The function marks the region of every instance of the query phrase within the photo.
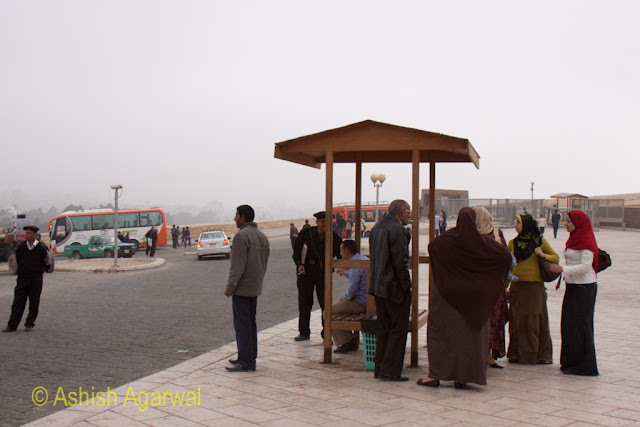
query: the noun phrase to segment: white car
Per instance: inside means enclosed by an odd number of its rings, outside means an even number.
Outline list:
[[[208,231],[203,231],[197,240],[197,254],[198,260],[202,260],[206,256],[213,256],[224,255],[227,259],[230,258],[230,254],[231,250],[230,241],[222,230],[210,230]]]

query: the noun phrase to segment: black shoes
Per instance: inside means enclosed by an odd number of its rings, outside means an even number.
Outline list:
[[[454,382],[454,387],[457,389],[464,389],[466,386],[466,384],[457,382]]]
[[[439,387],[440,383],[438,379],[427,381],[423,381],[423,379],[419,379],[417,382],[418,385],[423,386],[435,388]]]
[[[256,370],[255,366],[254,368],[250,368],[242,366],[238,364],[234,364],[236,365],[229,367],[225,367],[225,370],[229,372],[245,372],[254,371]]]
[[[231,364],[236,365],[239,363],[239,360],[237,359],[230,359],[227,361]]]
[[[295,341],[305,341],[310,339],[310,336],[299,335],[294,338]]]
[[[350,341],[350,342],[344,344],[337,347],[334,351],[334,353],[348,353],[356,351],[360,348],[359,347],[358,343],[354,341]]]
[[[5,333],[12,332],[16,331],[16,328],[11,328],[8,326],[6,327],[0,332]]]
[[[503,366],[500,365],[496,363],[492,363],[494,364],[490,364],[489,367],[499,369],[503,369]]]
[[[380,374],[379,377],[380,380],[385,381],[402,382],[407,381],[410,379],[408,377],[400,376],[395,376],[384,374]]]
[[[27,332],[32,331],[35,325],[25,325],[25,332]]]

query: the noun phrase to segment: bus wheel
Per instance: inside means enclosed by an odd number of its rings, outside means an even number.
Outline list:
[[[113,258],[113,252],[110,250],[106,250],[104,253],[104,257],[107,258]]]
[[[72,259],[77,260],[79,260],[81,258],[80,253],[79,251],[74,251],[72,254]]]

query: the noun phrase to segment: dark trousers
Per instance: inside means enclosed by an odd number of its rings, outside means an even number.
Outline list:
[[[248,297],[233,295],[232,299],[233,311],[234,327],[236,334],[236,340],[237,344],[239,365],[246,368],[255,369],[256,365],[257,351],[257,334],[256,319],[257,297]]]
[[[184,241],[184,245],[185,249],[187,246],[187,242],[190,248],[191,246],[191,239],[190,237],[186,237],[182,240]]]
[[[145,252],[145,254],[151,257],[154,257],[156,249],[156,245],[155,244],[151,245],[148,245],[148,243]]]
[[[178,248],[179,246],[179,242],[177,236],[173,235],[172,236],[172,240],[173,248]]]
[[[305,274],[299,275],[297,280],[298,292],[299,318],[299,333],[303,336],[310,336],[310,314],[313,304],[313,293],[315,288],[317,298],[322,311],[322,324],[324,329],[324,310],[325,306],[324,293],[325,290],[324,275],[321,273],[312,274],[308,269]]]
[[[559,227],[559,223],[558,225],[554,224],[553,226],[554,238],[557,238],[557,234]]]
[[[539,227],[540,233],[542,235],[544,235],[545,229],[545,227]]]
[[[17,283],[14,293],[14,300],[12,306],[10,318],[8,322],[8,327],[12,329],[16,329],[20,322],[26,306],[27,298],[29,301],[29,311],[25,322],[25,326],[33,326],[38,314],[40,297],[43,283],[43,277],[41,273],[40,275],[24,276],[18,276]]]
[[[408,324],[411,305],[411,293],[410,291],[405,294],[404,299],[401,303],[393,303],[386,299],[376,296],[375,298],[378,320],[376,340],[375,373],[376,377],[383,375],[398,376],[402,374],[408,329]]]
[[[597,283],[591,284],[567,284],[563,301],[561,319],[561,336],[562,340],[560,361],[562,373],[594,376],[598,374],[594,337],[594,313],[597,291]]]

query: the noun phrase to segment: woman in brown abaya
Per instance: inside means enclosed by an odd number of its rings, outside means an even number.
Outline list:
[[[480,235],[476,227],[476,212],[471,208],[464,208],[459,211],[456,227],[446,232],[429,244],[430,263],[434,279],[429,304],[427,339],[429,362],[429,378],[419,380],[417,384],[437,388],[441,380],[454,381],[456,388],[464,388],[466,383],[486,384],[487,357],[489,353],[489,317],[496,303],[503,292],[512,259],[508,250],[492,238]]]

